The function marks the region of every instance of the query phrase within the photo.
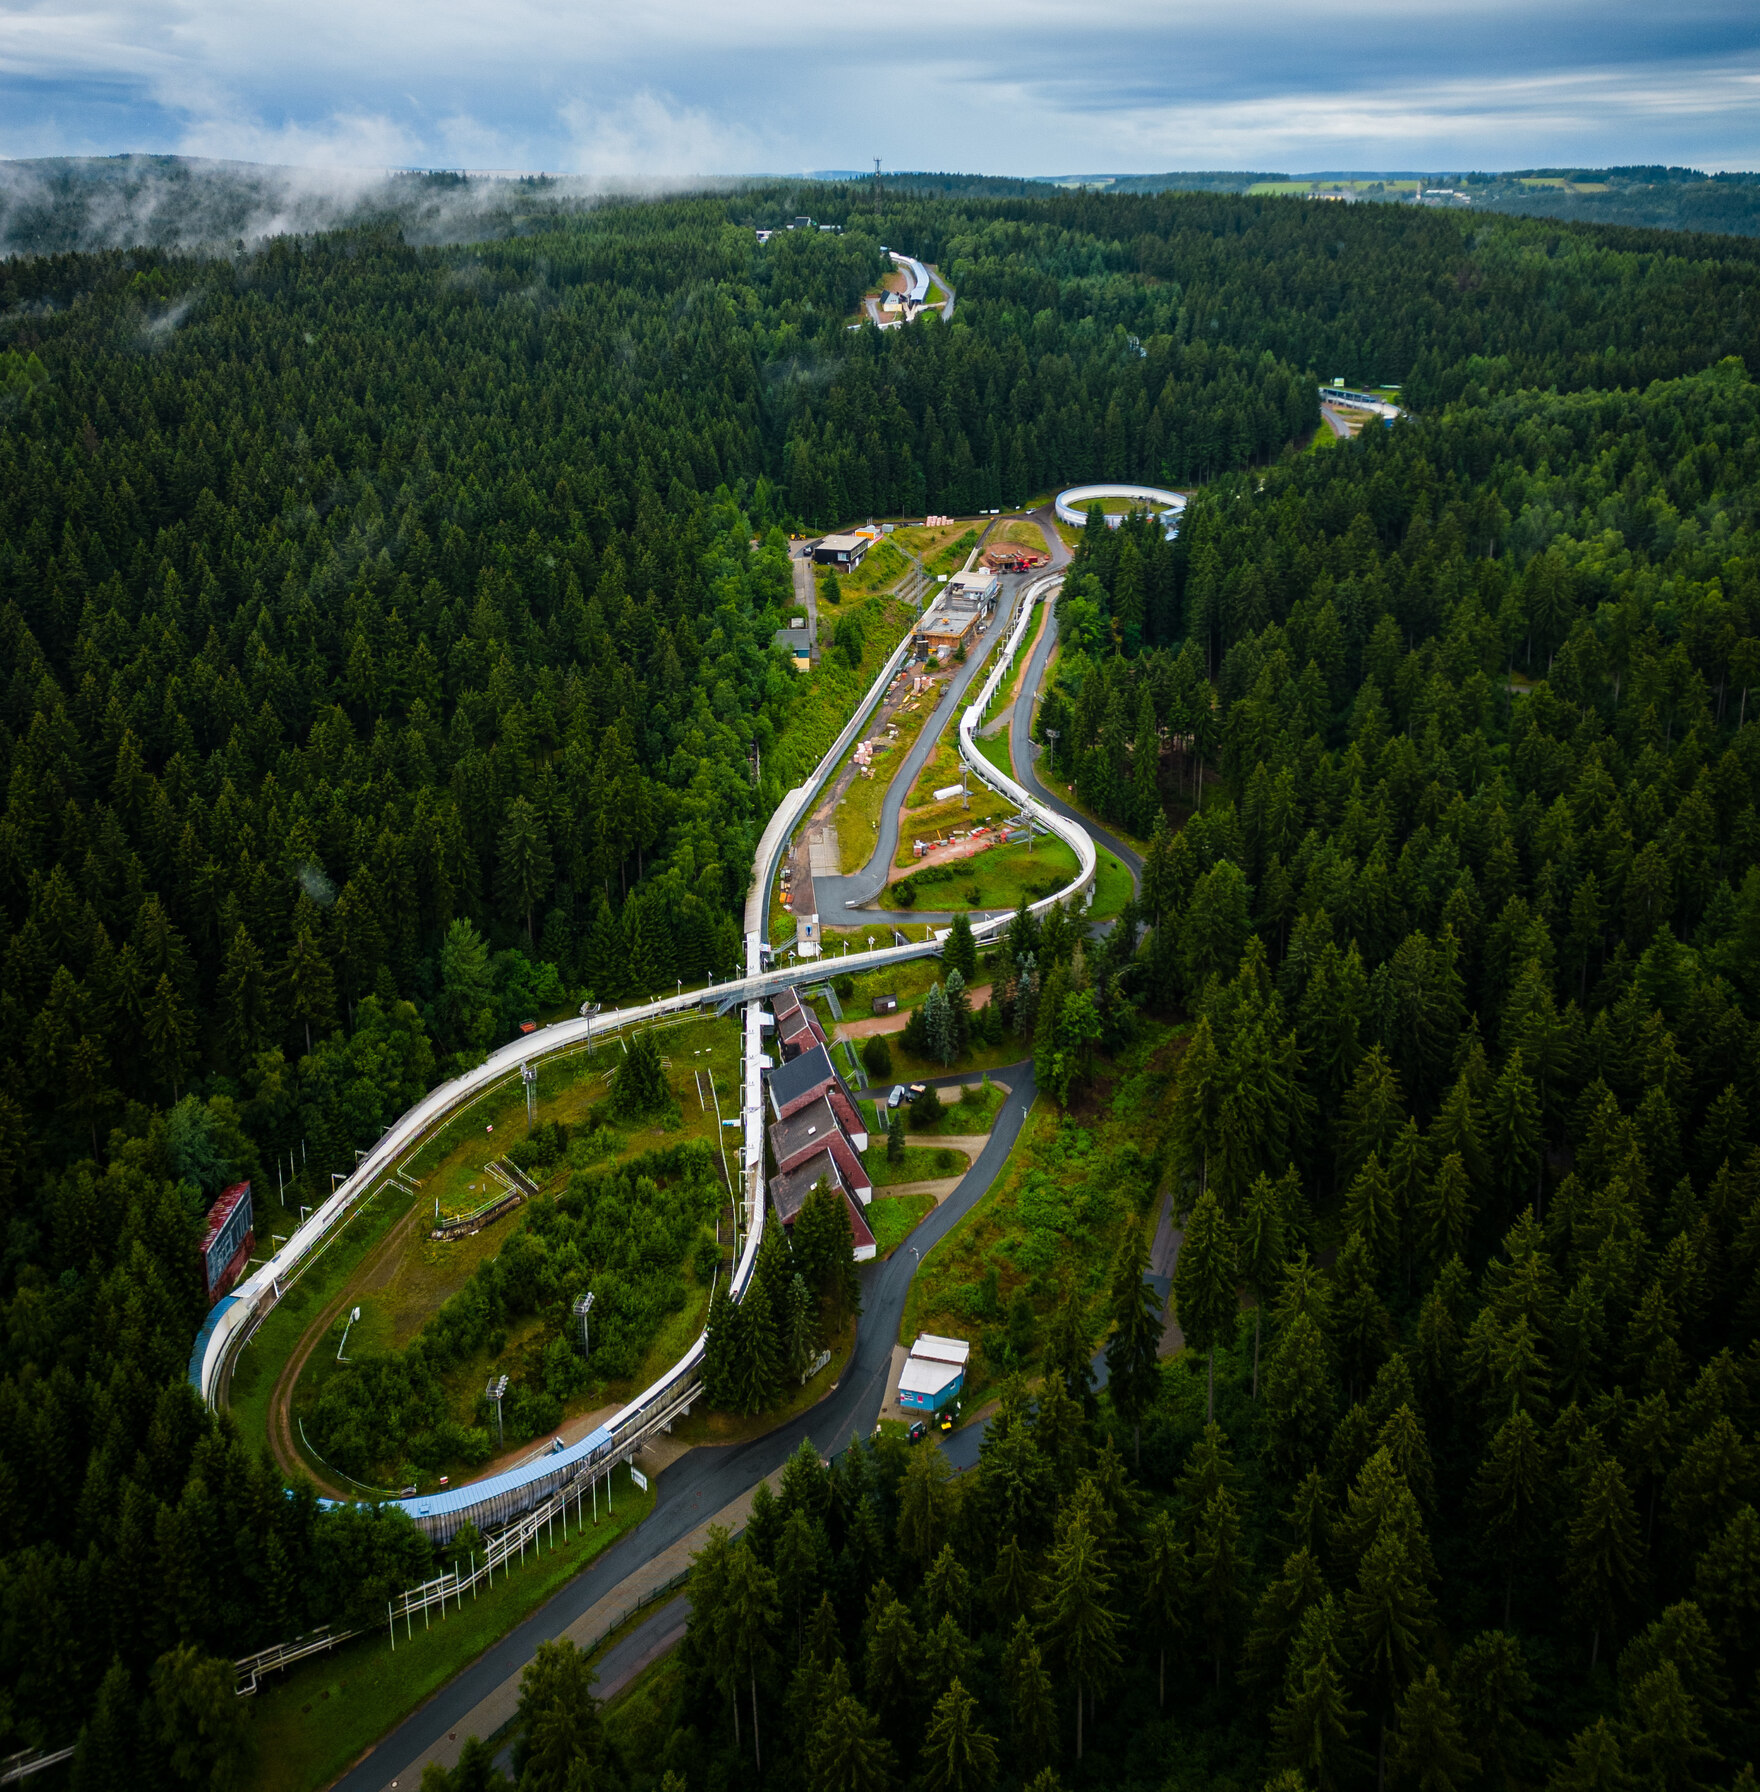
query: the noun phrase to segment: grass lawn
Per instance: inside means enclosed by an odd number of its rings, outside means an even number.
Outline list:
[[[1031,1044],[1010,1033],[997,1045],[975,1047],[949,1067],[936,1060],[918,1057],[902,1048],[899,1035],[889,1035],[895,1069],[889,1082],[924,1081],[950,1074],[963,1074],[976,1081],[982,1073],[998,1071],[1005,1065],[1017,1064],[1031,1056]],[[986,1130],[990,1120],[981,1116],[976,1124],[951,1124],[931,1131],[961,1132]]]
[[[962,1135],[989,1132],[1006,1097],[994,1084],[981,1086],[975,1093],[968,1089],[956,1100],[943,1102],[941,1120],[925,1126],[919,1126],[906,1118],[911,1138],[930,1138],[940,1135]],[[1005,1041],[1004,1047],[1013,1046],[1012,1062],[1021,1062],[1023,1049],[1019,1042]],[[967,1066],[962,1063],[937,1074],[949,1074],[965,1070]],[[972,1072],[974,1078],[980,1074],[975,1068]]]
[[[919,525],[898,528],[892,540],[905,551],[923,562],[926,567],[953,543],[967,536],[972,536],[959,556],[962,564],[964,556],[975,543],[977,532],[968,521],[956,521],[930,529]]]
[[[890,1256],[935,1206],[934,1196],[926,1194],[876,1198],[866,1211],[866,1218],[875,1238],[878,1255],[882,1258]]]
[[[902,870],[915,863],[914,842],[944,840],[953,832],[965,833],[974,827],[1017,814],[1017,807],[994,793],[977,778],[972,776],[968,785],[969,798],[956,797],[905,812],[901,824],[899,848],[895,854],[894,867]]]
[[[845,593],[868,594],[893,585],[909,568],[909,562],[891,541],[884,538],[869,549],[856,573],[840,576],[840,584]],[[828,613],[822,606],[820,614],[822,622]],[[831,606],[829,612],[835,618],[836,606]]]
[[[1000,521],[998,526],[991,531],[990,545],[1006,544],[1045,554],[1048,550],[1043,534],[1035,522],[1025,517],[1016,517]]]
[[[926,956],[852,976],[853,995],[841,1000],[846,1016],[852,1020],[870,1016],[874,997],[884,994],[896,996],[901,1011],[917,1004],[932,984],[942,977],[939,957]],[[857,934],[852,949],[866,949],[867,932],[874,932],[876,950],[890,944],[889,929],[885,923]],[[900,928],[911,937],[920,937],[926,930],[924,923]],[[896,1041],[889,1035],[889,1045]]]
[[[1004,775],[1011,779],[1015,776],[1010,751],[1010,737],[1007,729],[990,736],[979,737],[976,742],[979,752]]]
[[[963,1401],[974,1412],[1004,1367],[1008,1343],[1005,1315],[1016,1291],[1025,1287],[1035,1315],[1034,1334],[1020,1367],[1035,1358],[1066,1279],[1091,1312],[1097,1336],[1110,1265],[1122,1229],[1135,1213],[1151,1211],[1159,1184],[1158,1149],[1181,1039],[1174,1029],[1149,1024],[1116,1062],[1100,1062],[1092,1085],[1065,1114],[1045,1099],[1036,1103],[1007,1162],[983,1198],[924,1259],[907,1296],[898,1336],[905,1343],[924,1330],[975,1340]]]
[[[335,1236],[335,1241],[287,1293],[237,1359],[227,1405],[247,1445],[255,1452],[268,1446],[268,1407],[277,1374],[313,1319],[346,1283],[361,1261],[422,1195],[401,1193],[393,1183],[369,1199]]]
[[[823,606],[820,613],[823,640],[828,643],[840,613],[858,613],[865,636],[862,666],[852,671],[841,652],[826,653],[810,674],[791,673],[798,695],[765,758],[766,770],[774,770],[786,789],[803,780],[818,764],[915,617],[912,609],[900,601],[875,596],[857,601],[854,593],[842,607]]]
[[[1024,898],[1030,902],[1060,889],[1074,877],[1079,866],[1073,849],[1054,837],[1040,837],[1032,841],[994,848],[950,867],[954,876],[945,882],[917,883],[912,907],[956,909],[1014,910]],[[906,907],[898,899],[899,884],[891,884],[881,893],[880,905],[890,909]],[[973,902],[967,893],[975,886],[979,893]]]
[[[1118,915],[1132,895],[1134,886],[1130,870],[1120,859],[1103,847],[1097,847],[1097,866],[1093,901],[1088,912],[1090,920],[1106,920]]]
[[[896,1163],[890,1160],[882,1136],[882,1142],[871,1145],[861,1157],[876,1190],[919,1181],[937,1180],[951,1175],[962,1174],[969,1164],[964,1153],[950,1147],[906,1146],[902,1160]]]
[[[955,732],[950,728],[938,742],[926,762],[907,798],[907,807],[914,808],[929,804],[934,790],[960,782],[960,763]]]
[[[591,1524],[533,1555],[490,1588],[480,1588],[444,1619],[431,1612],[429,1628],[398,1636],[395,1652],[383,1626],[271,1679],[244,1707],[258,1755],[253,1784],[261,1792],[308,1792],[333,1780],[358,1755],[496,1641],[652,1510],[654,1496],[636,1491],[625,1468],[614,1473],[610,1517],[601,1498],[599,1526]]]

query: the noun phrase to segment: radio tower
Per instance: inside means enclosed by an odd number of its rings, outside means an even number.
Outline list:
[[[881,180],[881,159],[877,156],[874,160],[874,209],[877,220],[880,212],[882,185]]]

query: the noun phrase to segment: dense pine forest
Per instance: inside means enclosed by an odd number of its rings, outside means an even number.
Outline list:
[[[1190,1214],[1179,1308],[1216,1391],[1181,1365],[1093,1398],[1075,1321],[1043,1390],[1011,1391],[969,1486],[865,1453],[794,1488],[726,1557],[727,1584],[787,1615],[751,1624],[755,1707],[700,1670],[672,1764],[692,1782],[751,1778],[759,1719],[767,1772],[830,1785],[1017,1779],[1351,1783],[1382,1773],[1449,1785],[1726,1784],[1752,1751],[1757,1550],[1751,1491],[1755,931],[1753,446],[1760,280],[1749,244],[1206,195],[869,199],[829,188],[812,203],[843,231],[755,238],[795,191],[521,213],[487,241],[420,247],[371,228],[210,258],[139,251],[0,262],[0,1210],[8,1347],[0,1416],[0,1750],[74,1741],[79,1787],[239,1783],[231,1656],[376,1604],[432,1567],[429,1547],[393,1514],[320,1511],[201,1407],[184,1377],[204,1298],[195,1246],[208,1202],[237,1175],[308,1201],[396,1112],[542,1008],[731,969],[751,850],[787,774],[831,739],[769,638],[789,602],[788,528],[1014,503],[1100,475],[1207,482],[1176,544],[1133,530],[1085,541],[1066,598],[1059,755],[1090,805],[1155,839],[1138,925],[1107,946],[1106,1023],[1191,1021],[1162,1121],[1145,1138]],[[888,242],[935,260],[960,295],[952,324],[850,331]],[[1388,433],[1307,453],[1317,377],[1401,380],[1416,418]],[[1060,984],[1015,942],[1036,1043],[1092,1056],[1081,951]],[[554,1749],[525,1763],[531,1785],[564,1784]],[[1118,1337],[1141,1337],[1124,1271]]]

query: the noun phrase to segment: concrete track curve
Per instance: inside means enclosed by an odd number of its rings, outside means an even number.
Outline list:
[[[1139,500],[1143,509],[1157,512],[1171,537],[1177,528],[1178,518],[1189,503],[1185,495],[1171,490],[1143,485],[1108,483],[1093,483],[1070,488],[1058,494],[1055,500],[1055,512],[1058,520],[1071,527],[1083,527],[1086,522],[1086,506],[1109,498]],[[1109,526],[1116,527],[1125,520],[1121,513],[1107,517]]]

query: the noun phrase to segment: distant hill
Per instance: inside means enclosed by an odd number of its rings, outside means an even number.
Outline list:
[[[1242,171],[1186,171],[1155,174],[1105,174],[1042,176],[1046,183],[1062,187],[1081,187],[1114,192],[1139,194],[1171,191],[1244,192],[1257,183],[1286,181],[1293,177],[1282,173]]]
[[[605,184],[577,176],[492,174],[480,172],[313,169],[167,156],[129,156],[0,161],[0,256],[130,247],[219,250],[277,235],[302,235],[362,223],[394,226],[411,242],[454,242],[519,233],[611,196]],[[1709,174],[1678,166],[1445,173],[1326,171],[1306,174],[1217,170],[1014,177],[942,171],[881,171],[884,192],[910,198],[1012,199],[1044,196],[1050,187],[1129,196],[1170,192],[1314,194],[1338,201],[1429,204],[1615,225],[1760,237],[1760,173]],[[799,176],[706,177],[686,183],[695,190],[724,192],[786,181],[800,210],[814,209],[811,189],[864,187],[875,179],[870,170],[822,170]],[[625,180],[616,192],[640,196],[642,183]]]
[[[1275,183],[1297,197],[1310,188],[1334,197],[1400,203],[1419,201],[1418,189],[1446,189],[1460,197],[1439,201],[1466,207],[1592,223],[1746,235],[1760,235],[1760,173],[1707,174],[1692,168],[1656,165],[1587,169],[1549,169],[1443,174],[1411,170],[1383,171],[1326,170],[1295,174],[1235,171],[1193,171],[1156,174],[1093,174],[1044,177],[1048,184],[1121,193],[1176,191],[1245,192]]]

